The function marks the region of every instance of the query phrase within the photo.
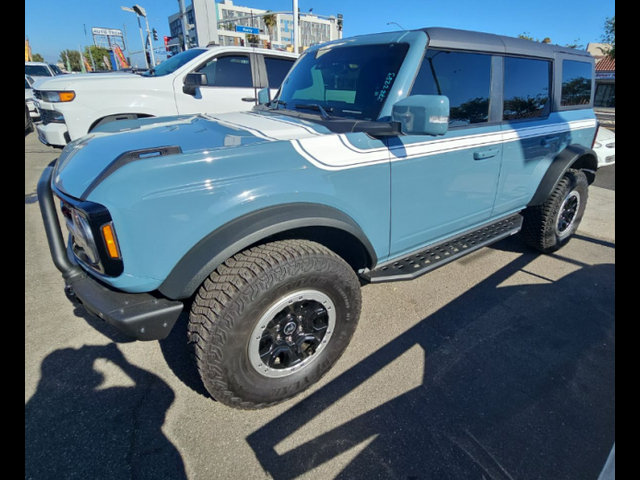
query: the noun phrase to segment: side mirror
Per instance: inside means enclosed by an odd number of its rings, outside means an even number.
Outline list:
[[[258,104],[261,105],[267,105],[271,103],[271,93],[269,88],[261,89],[258,93]]]
[[[184,80],[183,93],[190,95],[195,96],[198,87],[208,85],[208,79],[206,74],[198,73],[188,73]]]
[[[393,108],[393,121],[401,124],[401,130],[404,135],[420,135],[441,136],[446,134],[449,128],[450,110],[450,102],[447,96],[411,96],[395,104]]]

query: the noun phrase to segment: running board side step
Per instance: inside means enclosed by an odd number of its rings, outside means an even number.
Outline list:
[[[410,281],[490,245],[516,234],[522,229],[523,218],[519,213],[468,232],[415,252],[395,261],[386,263],[371,271],[365,272],[360,275],[367,283],[384,283],[400,281]]]

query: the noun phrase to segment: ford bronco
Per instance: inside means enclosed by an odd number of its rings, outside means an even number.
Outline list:
[[[543,252],[554,252],[568,242],[581,223],[598,163],[592,147],[598,128],[593,108],[594,60],[586,52],[487,34],[433,28],[424,30],[364,36],[312,47],[299,59],[274,99],[267,88],[259,93],[260,105],[249,112],[215,115],[190,115],[108,123],[67,146],[56,163],[44,171],[38,190],[50,250],[68,288],[88,310],[126,334],[140,340],[159,340],[170,334],[183,310],[190,309],[188,340],[205,387],[217,401],[236,408],[259,409],[288,400],[318,381],[338,360],[349,344],[360,316],[362,284],[411,280],[520,231],[526,243]],[[63,236],[57,213],[56,201],[69,231],[68,242]]]

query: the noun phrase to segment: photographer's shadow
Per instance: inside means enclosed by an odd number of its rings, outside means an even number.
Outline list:
[[[41,377],[36,393],[25,406],[25,478],[42,479],[84,478],[88,479],[157,478],[186,479],[184,464],[179,452],[162,431],[167,411],[173,402],[175,395],[171,388],[158,377],[128,362],[115,343],[104,346],[85,346],[79,349],[64,349],[53,352],[42,362]],[[128,378],[117,377],[124,386],[109,386],[104,375],[96,369],[96,363],[101,360],[102,365],[119,368]]]

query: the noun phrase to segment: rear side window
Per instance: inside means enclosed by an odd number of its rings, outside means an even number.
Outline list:
[[[292,59],[284,59],[269,57],[265,57],[266,68],[268,77],[269,87],[273,89],[278,89],[281,85],[296,61]]]
[[[508,121],[534,119],[544,116],[550,103],[551,81],[551,62],[547,61],[507,57],[505,63],[504,120]]]
[[[452,127],[473,124],[485,123],[489,121],[491,90],[492,57],[488,55],[429,50],[426,55],[422,66],[412,91],[411,95],[443,95],[449,98],[451,106],[451,115],[450,119]]]
[[[561,105],[564,107],[569,106],[588,106],[591,102],[593,75],[593,68],[591,64],[583,62],[565,60],[563,63],[563,80]]]
[[[214,58],[197,71],[207,75],[208,86],[219,87],[253,88],[251,64],[249,56],[240,55],[236,56],[227,56]]]

